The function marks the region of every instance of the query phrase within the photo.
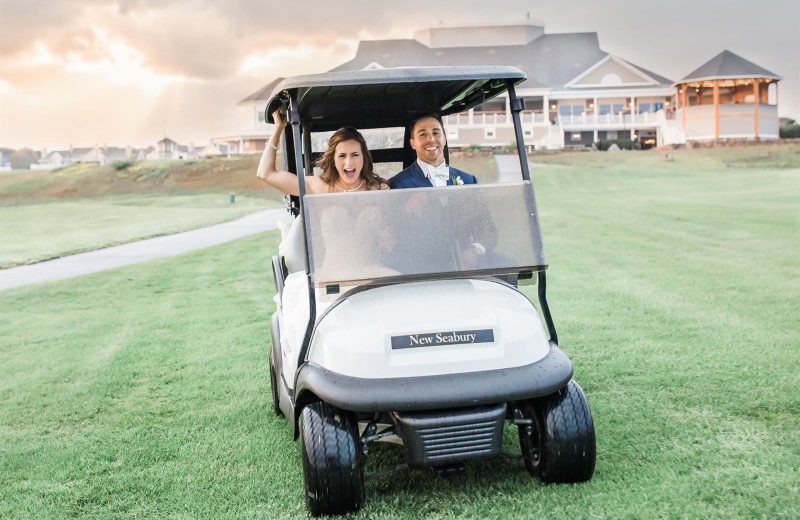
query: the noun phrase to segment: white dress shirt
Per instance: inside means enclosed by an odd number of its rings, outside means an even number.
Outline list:
[[[438,166],[434,166],[419,159],[417,161],[424,174],[431,182],[434,187],[441,187],[446,186],[450,175],[449,168],[445,160]]]

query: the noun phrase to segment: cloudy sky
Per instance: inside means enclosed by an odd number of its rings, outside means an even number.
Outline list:
[[[411,38],[414,30],[439,25],[502,24],[525,22],[527,15],[544,23],[547,33],[597,31],[602,49],[676,81],[725,48],[785,78],[779,85],[780,116],[800,119],[800,0],[761,0],[757,2],[735,2],[728,0],[672,0],[655,4],[634,0],[529,0],[493,1],[457,0],[387,2],[378,0],[327,1],[207,0],[0,0],[0,146],[58,149],[96,144],[145,146],[167,134],[182,143],[204,144],[211,138],[236,133],[237,102],[278,76],[323,72],[353,58],[360,39]]]

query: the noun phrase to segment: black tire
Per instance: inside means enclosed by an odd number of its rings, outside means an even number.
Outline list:
[[[521,424],[519,430],[520,444],[526,467],[530,474],[550,483],[569,483],[589,481],[594,473],[596,457],[596,439],[592,416],[583,391],[575,381],[570,380],[567,386],[555,393],[540,399],[526,401],[522,408],[524,417],[534,419],[531,429]]]
[[[273,411],[277,416],[282,416],[283,414],[282,410],[280,409],[279,398],[277,383],[277,377],[273,361],[273,357],[270,353],[269,364],[269,371],[270,385],[272,397],[272,405]]]
[[[357,421],[353,414],[343,411],[323,402],[317,402],[304,407],[300,420],[300,439],[303,465],[307,507],[312,516],[329,515],[336,515],[358,510],[363,503],[364,491],[363,465],[358,439]]]

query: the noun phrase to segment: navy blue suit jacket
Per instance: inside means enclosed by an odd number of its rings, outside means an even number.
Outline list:
[[[425,175],[418,163],[415,160],[412,165],[398,173],[387,182],[392,189],[406,188],[429,187],[433,186],[429,179]],[[477,184],[476,178],[472,175],[449,166],[450,176],[447,182],[448,186],[453,185],[452,178],[460,177],[464,184]]]

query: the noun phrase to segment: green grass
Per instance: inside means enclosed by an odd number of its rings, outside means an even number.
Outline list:
[[[597,428],[598,458],[594,480],[582,485],[545,485],[529,478],[520,461],[502,460],[468,465],[466,478],[443,481],[429,472],[400,472],[367,484],[367,504],[354,518],[549,518],[797,518],[800,499],[800,374],[797,259],[800,255],[800,169],[775,167],[783,158],[756,169],[725,164],[726,155],[678,154],[668,163],[655,154],[565,154],[586,162],[533,171],[549,264],[548,295],[562,346],[575,364],[575,377],[587,394]],[[0,518],[305,518],[300,452],[284,419],[272,416],[266,371],[269,341],[267,318],[274,308],[268,260],[278,244],[275,231],[201,251],[65,281],[0,292]],[[397,446],[380,446],[368,461],[371,470],[401,462]],[[508,426],[504,443],[508,451],[516,449],[516,431]]]
[[[183,231],[234,219],[266,207],[280,207],[274,200],[237,197],[235,204],[230,204],[228,193],[199,195],[169,196],[128,196],[102,197],[78,201],[57,201],[45,203],[0,207],[0,226],[3,230],[3,239],[0,243],[0,268],[39,261],[135,240]]]

